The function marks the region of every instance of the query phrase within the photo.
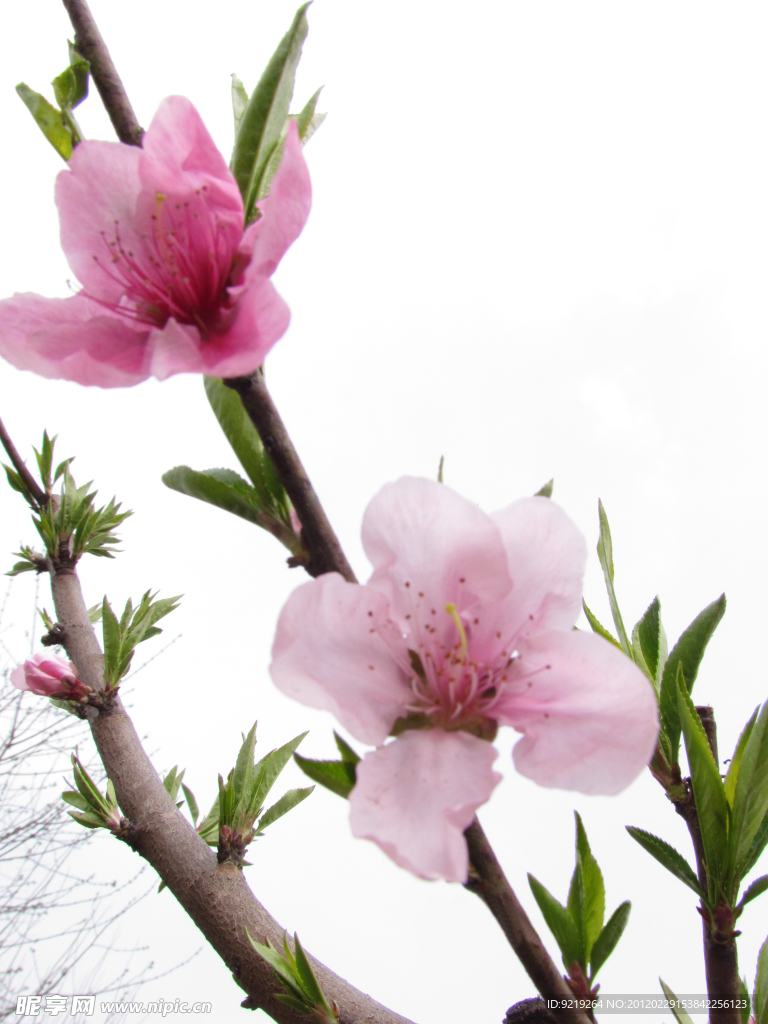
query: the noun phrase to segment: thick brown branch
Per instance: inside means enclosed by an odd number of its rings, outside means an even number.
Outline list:
[[[280,988],[269,966],[251,947],[245,931],[262,943],[268,938],[275,947],[281,945],[283,930],[254,896],[240,871],[231,864],[218,865],[214,852],[202,841],[189,822],[180,814],[156,773],[119,699],[106,711],[86,709],[92,732],[108,777],[113,781],[120,807],[135,829],[132,846],[151,864],[247,993],[249,1008],[261,1008],[281,1024],[306,1024],[307,1018],[274,998]],[[88,617],[77,575],[71,570],[53,575],[52,587],[57,617],[64,630],[64,643],[81,679],[96,689],[103,689],[101,653]],[[341,1024],[413,1024],[379,1004],[313,959],[313,965],[325,994],[339,1005]]]
[[[476,817],[465,833],[469,851],[471,870],[468,888],[480,896],[496,919],[543,999],[562,999],[567,1001],[573,998],[573,993],[554,963],[511,887],[477,818]],[[590,1024],[587,1015],[575,1009],[559,1009],[555,1017],[563,1024]]]
[[[31,498],[41,507],[47,502],[47,496],[30,472],[17,450],[4,425],[0,419],[0,441],[9,457],[14,468],[21,478]]]
[[[123,143],[141,146],[143,133],[116,69],[86,0],[62,0],[75,31],[75,46],[79,54],[90,63],[92,77],[118,137]]]
[[[333,571],[338,572],[349,582],[356,582],[356,578],[350,566],[266,387],[263,371],[259,369],[248,375],[223,382],[238,392],[245,409],[259,434],[301,522],[303,543],[309,554],[309,561],[305,568],[314,577]]]

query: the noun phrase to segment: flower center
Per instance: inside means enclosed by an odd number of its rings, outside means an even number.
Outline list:
[[[101,231],[104,252],[92,256],[103,272],[124,290],[118,303],[95,300],[119,314],[131,319],[154,326],[163,326],[171,316],[179,322],[197,326],[204,338],[216,328],[227,302],[226,291],[233,258],[232,241],[223,224],[212,216],[206,205],[204,185],[190,200],[169,204],[164,194],[156,193],[151,233],[142,235],[140,247],[132,248],[122,241],[119,221],[115,221],[113,234]]]

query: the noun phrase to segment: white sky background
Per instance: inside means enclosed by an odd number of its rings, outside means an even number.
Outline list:
[[[766,602],[764,407],[768,209],[766,10],[762,3],[604,2],[362,3],[316,0],[298,79],[296,108],[321,84],[328,120],[306,150],[315,192],[311,220],[275,277],[293,312],[292,326],[266,362],[272,392],[357,572],[366,576],[358,529],[365,505],[383,483],[405,473],[434,476],[443,453],[447,482],[491,512],[555,477],[555,496],[595,544],[599,495],[611,517],[620,601],[631,624],[658,592],[670,641],[723,589],[730,604],[698,678],[696,698],[716,705],[722,757],[728,757],[743,722],[768,691],[760,654]],[[138,596],[148,587],[186,595],[163,636],[183,636],[136,679],[131,710],[160,771],[181,764],[202,805],[214,799],[216,773],[230,770],[242,732],[258,717],[263,751],[310,727],[304,754],[332,757],[331,718],[289,702],[273,689],[266,670],[276,615],[301,572],[285,570],[283,548],[251,525],[163,488],[160,475],[175,464],[236,466],[203,396],[201,380],[187,376],[108,393],[40,379],[1,364],[0,410],[20,449],[39,442],[43,427],[59,433],[61,458],[76,452],[75,474],[135,509],[118,562],[81,564],[87,602]],[[482,903],[459,887],[420,882],[394,866],[374,845],[350,839],[343,801],[319,790],[254,848],[249,880],[270,911],[333,969],[420,1024],[493,1023],[533,989]],[[625,898],[634,901],[628,931],[600,976],[604,992],[658,993],[658,973],[678,992],[704,992],[699,923],[692,896],[624,834],[625,823],[651,829],[690,854],[686,831],[648,774],[618,798],[602,799],[540,789],[515,774],[508,756],[515,734],[502,730],[499,765],[508,778],[480,814],[514,887],[555,953],[525,880],[529,869],[562,900],[573,868],[573,807],[579,808],[606,881],[609,914]],[[93,0],[93,9],[143,125],[166,94],[189,95],[227,157],[233,144],[228,75],[236,71],[250,90],[294,13],[293,0],[221,4],[135,0],[128,6]],[[65,64],[68,21],[57,0],[30,0],[4,9],[1,291],[66,295],[69,272],[59,246],[52,182],[61,165],[12,89],[20,79],[42,91]],[[239,996],[220,960],[206,948],[190,966],[144,990],[142,998],[212,999],[212,1024],[238,1019]],[[157,963],[169,967],[202,944],[168,892],[150,897],[125,927],[125,941],[148,940]],[[740,962],[751,983],[767,916],[763,898],[741,917]],[[4,553],[34,536],[22,503],[8,493],[1,499]],[[87,136],[113,139],[96,93],[78,112]],[[34,580],[14,584],[13,613],[22,628],[31,620]],[[601,619],[610,618],[594,554],[584,592]],[[127,873],[137,862],[128,851],[100,835],[93,849]]]

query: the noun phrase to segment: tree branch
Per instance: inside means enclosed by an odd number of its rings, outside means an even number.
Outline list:
[[[141,147],[143,133],[123,85],[86,0],[62,0],[66,9],[75,32],[75,48],[80,55],[90,63],[90,72],[120,142]]]
[[[280,1024],[306,1024],[306,1017],[274,998],[280,987],[269,965],[253,950],[245,931],[262,944],[267,938],[278,949],[282,944],[283,929],[253,895],[241,871],[229,863],[218,865],[216,856],[177,809],[147,757],[131,721],[118,697],[106,710],[86,707],[86,714],[107,775],[112,780],[121,809],[136,829],[131,845],[157,872],[247,993],[248,1008],[261,1008]],[[102,655],[87,613],[77,574],[71,569],[52,575],[52,589],[58,622],[63,627],[63,643],[82,680],[103,691]],[[390,1011],[311,958],[318,980],[327,997],[339,1004],[341,1024],[413,1024],[408,1019]]]
[[[276,408],[267,389],[262,368],[248,375],[223,381],[237,392],[266,449],[293,504],[302,526],[301,538],[310,555],[306,570],[314,577],[331,571],[339,572],[349,583],[357,581]]]
[[[554,963],[511,887],[477,818],[464,833],[468,844],[471,869],[467,887],[483,900],[501,927],[510,944],[542,997],[548,999],[572,1000],[574,995],[567,982]],[[556,1018],[563,1024],[589,1024],[589,1017],[580,1011],[567,1008],[567,1001],[564,1009],[557,1009]]]
[[[14,468],[21,478],[30,495],[39,507],[43,507],[48,500],[47,496],[30,472],[17,450],[4,425],[0,419],[0,440],[12,463]]]

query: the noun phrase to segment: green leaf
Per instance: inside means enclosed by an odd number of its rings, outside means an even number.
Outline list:
[[[294,789],[288,791],[274,804],[263,814],[258,823],[258,830],[260,832],[295,807],[304,800],[314,791],[315,787],[311,787]]]
[[[752,882],[745,891],[738,905],[739,908],[743,908],[747,904],[768,890],[768,875],[763,875]]]
[[[648,607],[641,618],[633,629],[633,645],[636,637],[644,662],[648,669],[649,676],[654,683],[657,691],[668,654],[666,637],[661,620],[660,611],[660,602],[657,595]]]
[[[203,821],[196,828],[197,832],[206,843],[213,846],[217,845],[219,832],[219,809],[220,795],[217,796],[210,810]]]
[[[768,937],[759,950],[752,1004],[756,1024],[768,1024]]]
[[[90,805],[86,799],[78,792],[74,791],[66,791],[61,794],[62,799],[68,804],[77,808],[81,811],[88,811]]]
[[[213,505],[257,525],[263,526],[266,512],[265,507],[255,489],[250,487],[238,474],[230,470],[218,469],[199,472],[184,466],[178,466],[164,473],[161,481],[169,488]]]
[[[751,1013],[751,1000],[745,978],[740,978],[738,987],[739,997],[743,1002],[740,1010],[741,1016],[741,1024],[749,1024]]]
[[[297,972],[301,985],[312,1004],[321,1006],[327,1002],[297,935],[294,935],[294,953]]]
[[[199,808],[193,793],[186,785],[182,784],[182,789],[189,809],[192,820],[194,826],[197,826],[197,823],[199,815]]]
[[[576,857],[577,865],[574,878],[578,877],[574,895],[574,906],[572,907],[569,893],[569,912],[579,928],[584,952],[584,968],[590,957],[592,948],[603,927],[605,908],[605,891],[602,873],[591,851],[581,817],[574,811],[576,823]]]
[[[673,763],[677,763],[680,738],[680,726],[678,710],[676,685],[678,666],[682,666],[688,692],[692,691],[705,650],[725,612],[726,605],[725,594],[706,607],[683,633],[674,647],[664,667],[660,690],[660,712],[663,726],[669,739]]]
[[[741,871],[742,877],[744,877],[752,870],[768,844],[768,813],[767,813],[754,838]]]
[[[29,110],[41,131],[59,155],[67,162],[71,156],[73,149],[73,139],[71,130],[67,124],[62,113],[53,106],[40,94],[32,90],[23,82],[15,87],[18,94]]]
[[[116,675],[120,657],[121,636],[119,623],[105,595],[102,606],[102,625],[105,671],[105,682],[111,686],[120,678]]]
[[[281,747],[270,752],[256,765],[256,778],[251,801],[255,811],[259,808],[282,771],[299,745],[308,733],[305,731]]]
[[[313,760],[294,754],[294,761],[309,778],[342,797],[347,798],[356,783],[356,773],[354,763],[341,761],[331,761]]]
[[[589,608],[582,598],[582,605],[588,621],[593,631],[608,641],[616,647],[621,650],[622,648],[619,642],[599,621]]]
[[[710,898],[715,898],[717,885],[725,880],[729,849],[728,838],[729,811],[722,780],[703,726],[685,685],[682,665],[678,663],[678,711],[685,742],[706,864]]]
[[[232,74],[231,94],[232,102],[235,136],[237,135],[248,101],[248,96],[243,84],[236,74]]]
[[[736,884],[745,875],[752,845],[768,813],[768,702],[766,700],[744,747],[738,772],[734,796],[731,833],[731,881]]]
[[[737,778],[744,750],[755,723],[761,707],[758,705],[739,736],[735,750],[730,762],[724,783],[726,795],[729,805],[733,807]]]
[[[342,761],[353,765],[360,762],[360,757],[340,735],[334,731],[334,736],[337,748],[342,757]]]
[[[658,837],[637,827],[627,826],[626,829],[631,837],[676,877],[690,888],[701,898],[706,900],[706,896],[701,887],[695,872],[683,856],[674,848]]]
[[[590,959],[590,973],[589,980],[591,985],[598,972],[614,950],[626,927],[631,909],[630,901],[625,901],[615,911],[600,933],[593,946]]]
[[[674,1016],[678,1024],[693,1024],[693,1022],[688,1014],[679,1005],[678,999],[672,991],[664,982],[660,977],[659,981],[665,994],[670,1001],[670,1009]]]
[[[541,496],[547,498],[551,498],[553,491],[554,480],[552,477],[548,482],[543,485],[535,494],[534,496]]]
[[[632,657],[631,646],[628,639],[621,615],[615,593],[614,584],[614,568],[611,536],[607,516],[600,500],[598,508],[599,513],[600,535],[597,547],[598,556],[603,572],[610,606],[619,641],[621,647],[628,656]]]
[[[295,118],[299,135],[303,145],[307,143],[324,121],[327,115],[316,111],[317,102],[323,87],[320,87],[313,95],[304,107]]]
[[[542,914],[560,949],[566,969],[570,971],[571,965],[575,963],[583,964],[584,960],[583,950],[578,928],[570,913],[530,872],[528,878],[531,890]]]
[[[297,12],[289,30],[280,43],[251,95],[241,119],[235,140],[231,164],[231,168],[244,199],[246,224],[252,219],[262,177],[271,153],[277,144],[287,116],[293,92],[296,69],[301,55],[301,49],[308,30],[306,11],[309,4],[304,4]]]
[[[244,739],[237,757],[233,778],[233,782],[238,801],[241,806],[246,806],[249,801],[254,777],[254,755],[256,740],[256,731],[257,723],[255,723]]]
[[[68,68],[52,81],[56,101],[63,110],[71,110],[81,104],[88,94],[90,64],[74,52],[74,59]]]

